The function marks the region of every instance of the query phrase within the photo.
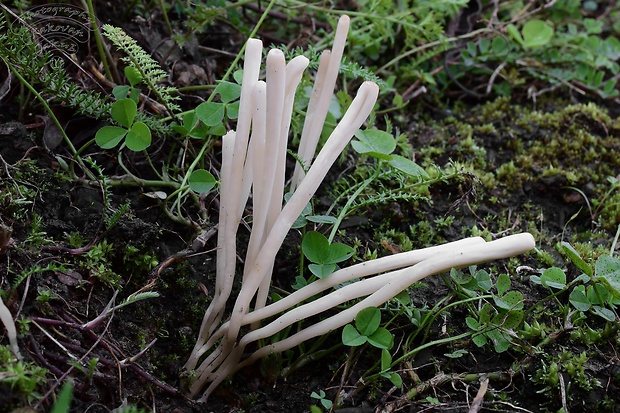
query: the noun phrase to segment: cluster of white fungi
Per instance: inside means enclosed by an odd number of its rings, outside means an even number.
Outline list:
[[[273,352],[282,352],[310,339],[340,328],[353,320],[359,311],[368,307],[381,305],[423,278],[451,269],[514,256],[535,248],[534,238],[529,234],[523,233],[488,242],[476,237],[429,248],[384,257],[341,269],[322,279],[317,280],[274,303],[266,305],[275,257],[291,227],[311,199],[332,165],[356,132],[366,120],[376,102],[379,89],[375,83],[364,81],[346,112],[318,154],[314,156],[335,86],[349,26],[349,18],[344,16],[339,19],[332,50],[322,53],[303,129],[298,156],[308,169],[306,174],[299,164],[290,181],[291,198],[283,205],[287,145],[295,92],[308,63],[307,57],[299,56],[286,63],[283,52],[274,48],[266,55],[266,81],[259,80],[262,55],[262,41],[250,39],[246,46],[237,130],[228,132],[223,138],[216,280],[214,296],[205,314],[196,344],[185,368],[193,378],[190,395],[204,401],[224,379],[245,366]],[[248,344],[270,337],[291,325],[351,300],[357,300],[354,305],[286,337],[280,341],[260,347],[251,354],[244,354]],[[252,203],[251,231],[242,275],[236,277],[237,231],[249,198]],[[223,323],[228,299],[234,300],[233,310]],[[237,297],[230,298],[234,282],[242,282]],[[306,301],[322,293],[321,298]]]

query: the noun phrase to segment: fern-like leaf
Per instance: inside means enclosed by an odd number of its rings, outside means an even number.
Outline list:
[[[141,74],[143,81],[152,92],[156,95],[159,102],[163,104],[171,115],[180,111],[180,107],[175,103],[179,98],[176,88],[160,84],[168,75],[159,65],[134,39],[129,36],[120,28],[106,24],[103,27],[104,33],[117,48],[123,51],[127,56],[121,59],[127,64],[135,69]]]

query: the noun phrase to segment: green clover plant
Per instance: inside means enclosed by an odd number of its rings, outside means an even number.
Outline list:
[[[451,270],[450,277],[457,287],[456,291],[469,299],[492,299],[493,304],[488,300],[479,308],[470,308],[472,315],[465,318],[466,324],[473,333],[472,340],[478,347],[485,346],[488,342],[492,343],[496,352],[504,352],[509,348],[515,335],[514,331],[518,330],[522,324],[524,319],[523,306],[524,298],[522,293],[518,291],[510,291],[511,283],[510,277],[506,274],[500,274],[494,284],[486,270],[478,270],[472,265],[467,273],[455,269]]]
[[[390,380],[395,386],[400,387],[402,384],[402,378],[395,372],[390,372],[392,361],[392,356],[389,351],[392,349],[394,342],[394,336],[385,328],[380,326],[381,322],[381,312],[379,308],[375,307],[369,307],[360,311],[355,318],[354,324],[349,324],[345,325],[342,331],[341,336],[342,343],[347,346],[353,347],[357,347],[367,343],[381,350],[381,369],[379,375]]]
[[[619,319],[615,308],[620,304],[620,259],[607,255],[599,256],[593,267],[586,262],[575,249],[568,242],[561,242],[558,249],[566,255],[577,268],[583,272],[568,284],[565,271],[556,267],[547,268],[540,276],[532,276],[531,281],[548,289],[561,292],[572,289],[569,295],[569,303],[578,311],[582,313],[591,312],[608,321],[615,321]]]
[[[116,147],[124,138],[126,147],[133,151],[141,151],[147,148],[151,143],[151,132],[148,126],[144,122],[136,121],[137,105],[133,99],[129,98],[124,98],[113,103],[111,107],[111,117],[121,126],[108,125],[103,127],[97,131],[95,138],[96,143],[103,149],[110,149]]]
[[[317,278],[321,279],[333,273],[337,268],[337,264],[350,258],[355,253],[354,249],[347,245],[340,243],[330,243],[324,235],[315,231],[311,231],[304,235],[302,242],[302,251],[306,258],[312,263],[308,266],[310,270]]]

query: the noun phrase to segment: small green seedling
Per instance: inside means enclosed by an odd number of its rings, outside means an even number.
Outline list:
[[[381,319],[380,310],[376,307],[369,307],[360,311],[355,318],[355,326],[352,324],[345,325],[342,332],[342,343],[348,346],[360,346],[368,342],[371,345],[380,349],[388,350],[392,348],[394,340],[394,336],[384,327],[380,327]]]
[[[137,113],[137,105],[135,101],[130,98],[124,98],[113,103],[111,109],[111,116],[120,126],[107,125],[97,131],[95,138],[96,143],[103,149],[110,149],[116,147],[125,138],[125,144],[131,151],[141,151],[147,148],[151,143],[151,131],[145,123],[140,121],[135,121]]]
[[[73,386],[71,381],[65,382],[60,391],[57,399],[51,412],[54,413],[67,413],[70,411],[70,407],[73,393]]]
[[[337,268],[337,264],[348,259],[354,254],[355,250],[349,246],[341,243],[330,243],[324,235],[315,231],[311,231],[306,234],[302,241],[302,251],[308,260],[312,262],[309,266],[310,271],[318,278],[323,278],[334,272]]]
[[[511,24],[507,26],[507,31],[523,48],[528,49],[536,48],[544,46],[548,44],[553,36],[554,28],[542,20],[534,19],[528,21],[522,28],[520,33],[516,26]]]
[[[223,81],[218,84],[213,93],[219,95],[221,102],[214,102],[210,101],[204,102],[199,105],[194,110],[184,113],[181,124],[175,123],[172,124],[172,129],[183,137],[190,137],[196,139],[205,139],[208,135],[217,136],[223,136],[226,132],[226,119],[236,119],[238,116],[241,86],[235,83]]]
[[[360,311],[355,318],[355,326],[351,324],[345,325],[342,332],[342,341],[345,345],[353,347],[359,346],[368,343],[377,348],[381,349],[381,367],[380,376],[388,379],[397,387],[402,387],[402,379],[398,373],[390,371],[392,364],[392,357],[389,351],[393,346],[394,342],[394,336],[385,327],[380,327],[381,319],[381,313],[379,308],[375,307],[369,307]]]
[[[461,288],[459,290],[469,297],[473,297],[477,296],[479,292],[489,292],[493,285],[490,276],[486,270],[476,270],[475,266],[471,266],[468,273],[454,269],[451,270],[450,275],[451,279]]]
[[[470,267],[471,279],[467,286],[491,293],[495,307],[487,301],[477,313],[477,317],[466,317],[466,325],[475,332],[471,339],[479,348],[491,341],[496,352],[500,353],[505,351],[510,347],[515,331],[519,329],[524,320],[523,305],[524,299],[522,293],[517,291],[509,291],[511,284],[510,277],[506,274],[499,274],[494,286],[497,293],[491,291],[491,281],[485,271],[476,271]],[[456,277],[451,274],[453,279]]]
[[[135,86],[143,80],[142,76],[139,71],[135,68],[131,66],[127,66],[124,70],[125,75],[130,84],[131,85],[119,85],[114,87],[112,91],[113,96],[118,100],[129,98],[138,104],[140,89]]]
[[[577,268],[584,272],[570,283],[567,283],[567,278],[563,269],[552,267],[547,269],[539,276],[532,276],[531,281],[551,290],[564,290],[574,286],[569,296],[569,302],[577,310],[583,313],[590,311],[608,321],[613,321],[617,320],[615,309],[620,303],[620,259],[607,255],[601,255],[596,261],[593,269],[568,242],[561,242],[558,249],[567,256]]]
[[[333,405],[332,401],[326,398],[326,394],[323,390],[319,390],[319,392],[318,393],[313,391],[311,394],[311,398],[315,399],[320,401],[321,405],[326,409],[331,409]]]

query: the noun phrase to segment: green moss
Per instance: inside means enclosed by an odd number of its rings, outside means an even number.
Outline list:
[[[616,155],[620,150],[620,121],[611,117],[605,109],[593,103],[583,104],[567,104],[561,101],[538,101],[539,110],[532,110],[530,105],[519,105],[504,97],[475,108],[464,108],[461,113],[458,105],[449,117],[433,121],[429,119],[429,125],[417,126],[418,130],[432,129],[433,133],[424,135],[424,145],[418,145],[420,156],[416,159],[423,165],[445,165],[451,161],[463,166],[463,170],[476,174],[485,189],[477,194],[482,197],[493,197],[497,200],[512,200],[513,204],[533,190],[542,192],[546,196],[543,208],[561,209],[568,218],[586,206],[584,199],[569,201],[561,197],[571,186],[587,195],[589,204],[596,210],[592,212],[597,224],[603,229],[612,230],[620,223],[620,195],[608,193],[610,187],[607,179],[616,175],[620,167],[620,158]],[[582,214],[580,223],[587,217]]]

